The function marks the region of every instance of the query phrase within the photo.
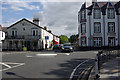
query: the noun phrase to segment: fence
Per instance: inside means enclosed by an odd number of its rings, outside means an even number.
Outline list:
[[[100,69],[103,63],[107,62],[108,61],[117,57],[120,57],[120,49],[118,48],[114,49],[104,50],[98,51],[98,54],[96,55],[95,64],[95,70],[96,80],[100,77],[99,74]]]

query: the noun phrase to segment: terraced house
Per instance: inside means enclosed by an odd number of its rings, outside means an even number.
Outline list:
[[[57,41],[59,44],[59,38],[60,37],[58,37],[53,34],[52,34],[50,30],[46,30],[48,29],[45,27],[44,28],[40,26],[40,22],[39,18],[33,18],[33,22],[30,21],[24,18],[24,19],[21,20],[8,27],[7,28],[5,41],[4,39],[3,44],[3,49],[6,50],[21,50],[24,48],[22,47],[27,47],[27,50],[38,50],[51,48],[53,44],[54,37],[57,38],[58,38],[58,41]]]
[[[82,47],[98,47],[107,46],[109,47],[120,46],[120,22],[119,24],[120,20],[120,2],[97,2],[97,0],[92,1],[94,2],[88,3],[86,2],[82,4],[82,5],[79,12],[78,13],[78,24],[79,40],[79,46]]]

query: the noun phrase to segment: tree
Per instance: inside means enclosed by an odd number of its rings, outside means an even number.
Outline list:
[[[77,41],[78,35],[79,34],[75,35],[71,35],[69,39],[70,44],[71,43],[75,43]]]
[[[65,35],[61,35],[60,38],[60,44],[68,43],[69,41],[67,36]]]

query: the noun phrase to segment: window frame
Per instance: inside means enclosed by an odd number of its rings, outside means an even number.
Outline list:
[[[101,47],[102,45],[102,37],[94,37],[93,40],[93,46],[96,47]],[[95,45],[95,42],[97,42],[97,45]]]
[[[81,37],[81,46],[86,46],[87,44],[87,38],[85,37]],[[84,43],[84,44],[83,45],[83,43]]]
[[[94,22],[94,28],[94,33],[101,33],[101,23],[99,22]],[[98,30],[98,26],[96,27],[95,24],[99,24],[100,26],[99,27],[99,31],[96,31]],[[95,30],[96,28],[97,28],[97,30]]]
[[[81,33],[86,33],[86,25],[87,24],[83,23],[81,25]],[[82,26],[84,25],[85,27]],[[84,29],[85,28],[85,31]],[[83,30],[84,30],[84,31],[83,32]]]
[[[115,31],[115,22],[108,22],[108,33],[114,33]],[[109,25],[111,23],[113,23],[114,24],[112,32],[110,29],[111,29]]]
[[[101,9],[99,8],[94,8],[93,11],[93,18],[96,19],[101,19]],[[97,9],[99,11],[99,15],[97,11]]]
[[[114,8],[108,8],[107,11],[107,18],[110,19],[115,19],[115,12]],[[112,13],[113,12],[113,17],[111,17]],[[112,12],[108,10],[113,10]],[[109,15],[109,13],[110,13],[110,14]]]

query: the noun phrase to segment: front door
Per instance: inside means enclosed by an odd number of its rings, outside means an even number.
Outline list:
[[[108,46],[113,47],[111,46],[115,46],[115,37],[109,37],[108,40]]]

